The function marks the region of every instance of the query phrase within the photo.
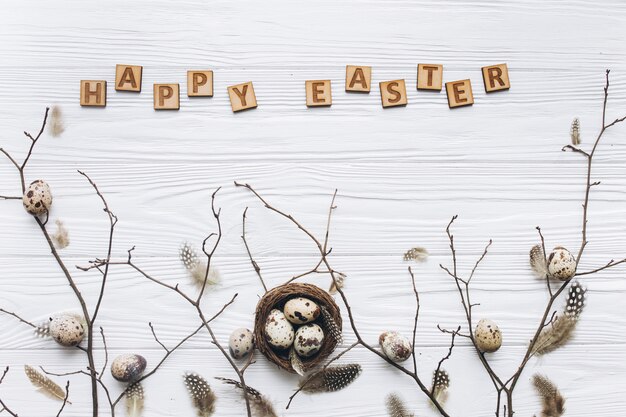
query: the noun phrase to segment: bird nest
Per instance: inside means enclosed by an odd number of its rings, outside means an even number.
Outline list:
[[[340,309],[328,292],[314,285],[299,283],[290,283],[273,288],[264,295],[257,304],[254,328],[257,349],[270,361],[274,363],[279,367],[289,372],[295,373],[291,365],[288,350],[280,351],[273,348],[266,339],[265,328],[266,321],[272,309],[278,309],[282,311],[286,302],[294,297],[305,297],[315,302],[321,307],[325,307],[332,317],[337,325],[341,329],[342,323]],[[327,328],[325,328],[321,315],[315,322],[323,328],[325,336],[322,345],[318,353],[309,358],[301,358],[302,363],[305,371],[312,369],[318,365],[333,352],[337,345],[337,340],[331,336]]]

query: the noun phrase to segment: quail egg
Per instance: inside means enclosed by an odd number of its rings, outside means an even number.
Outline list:
[[[249,330],[245,328],[238,328],[231,333],[229,340],[229,351],[231,356],[235,359],[242,359],[249,355],[252,351],[254,347],[254,337],[253,333]]]
[[[294,348],[298,355],[306,358],[315,355],[321,348],[324,338],[324,334],[322,328],[318,325],[314,323],[309,323],[298,328],[295,334]]]
[[[502,335],[500,329],[494,321],[487,319],[482,319],[477,323],[474,335],[477,347],[484,352],[495,352],[501,347],[502,341]]]
[[[284,307],[284,313],[286,317],[291,323],[300,324],[309,323],[317,319],[320,314],[320,307],[314,302],[309,299],[302,297],[298,297],[288,300]]]
[[[294,330],[292,325],[281,311],[277,309],[273,309],[267,317],[265,327],[265,336],[268,343],[275,348],[283,350],[288,349],[293,344],[294,338]]]
[[[123,382],[131,382],[136,380],[141,377],[147,365],[147,361],[143,356],[136,354],[123,354],[116,357],[111,364],[111,375],[117,380]]]
[[[52,203],[52,196],[49,185],[44,180],[35,180],[27,187],[22,199],[25,210],[32,215],[40,215],[49,211]]]
[[[79,345],[84,337],[85,329],[82,322],[76,317],[72,315],[58,315],[50,318],[49,326],[49,334],[59,344],[70,347]]]
[[[573,277],[576,271],[576,261],[573,255],[565,248],[560,246],[555,248],[548,256],[548,272],[550,277],[565,281]]]
[[[383,352],[388,358],[394,362],[402,362],[408,359],[412,353],[412,346],[410,340],[407,338],[394,331],[388,331],[382,333],[379,337],[379,342]]]

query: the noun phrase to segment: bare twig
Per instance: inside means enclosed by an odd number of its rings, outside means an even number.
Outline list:
[[[401,365],[392,361],[381,352],[365,341],[362,337],[356,325],[350,304],[344,291],[338,281],[341,277],[337,273],[331,266],[328,258],[329,250],[326,250],[325,245],[291,215],[284,212],[273,206],[267,201],[250,185],[235,182],[235,186],[246,188],[256,196],[264,205],[267,208],[292,222],[296,227],[309,237],[318,250],[323,264],[333,281],[333,285],[337,292],[340,296],[345,307],[350,323],[350,325],[357,339],[354,346],[360,345],[382,359],[401,372],[410,377],[414,380],[424,394],[428,396],[442,416],[449,417],[448,414],[415,372],[407,369]],[[336,194],[335,190],[329,209],[329,218],[336,207],[334,204]],[[289,403],[295,397],[294,393]],[[305,380],[303,386],[307,385]]]
[[[202,296],[206,287],[208,275],[213,257],[221,240],[222,234],[221,220],[220,219],[221,210],[215,208],[215,198],[219,188],[211,195],[211,209],[217,225],[218,233],[211,233],[203,240],[202,250],[207,259],[206,264],[206,272],[202,286],[197,296],[193,297],[187,294],[176,285],[170,285],[146,272],[132,261],[132,253],[134,247],[129,250],[127,260],[122,262],[115,262],[105,259],[101,259],[91,262],[91,266],[78,268],[82,270],[88,270],[101,267],[104,265],[127,265],[149,280],[161,286],[169,289],[177,293],[191,305],[195,310],[202,324],[200,328],[205,328],[209,334],[211,339],[211,343],[215,345],[230,365],[238,377],[241,384],[244,388],[244,393],[246,386],[244,372],[248,365],[241,370],[230,356],[228,352],[221,344],[217,338],[210,324],[213,319],[207,320],[202,307]],[[252,417],[249,398],[246,393],[244,395],[248,417]],[[158,339],[151,325],[151,329],[156,340],[167,352],[164,359],[171,353]],[[210,249],[207,249],[207,241],[215,236],[215,241]],[[233,302],[237,295],[235,294],[232,300],[224,306],[220,312]],[[113,401],[113,407],[117,404],[122,397],[123,393],[117,400]],[[144,377],[151,375],[152,372],[145,375]]]
[[[434,372],[435,376],[439,375],[443,363],[451,357],[453,349],[455,345],[455,338],[459,333],[461,329],[460,325],[456,330],[451,332],[451,339],[449,348],[448,352],[445,356],[441,358]],[[435,383],[431,388],[431,394],[435,395],[434,394],[435,388]],[[439,330],[441,328],[438,326]]]
[[[249,258],[252,266],[256,273],[266,293],[268,289],[261,274],[261,269],[257,263],[253,258],[249,245],[246,238],[246,216],[248,208],[246,208],[243,213],[242,218],[242,237],[241,235],[243,241]]]
[[[69,392],[70,381],[67,381],[65,389],[65,396],[63,400],[62,404],[57,414],[56,413],[56,417],[59,417],[63,411],[65,407],[68,402]]]
[[[21,317],[15,313],[14,312],[10,312],[4,309],[0,308],[0,312],[1,312],[14,317],[21,322],[33,328],[37,328],[39,327],[29,321],[26,320]]]
[[[5,411],[9,414],[14,417],[18,417],[18,414],[12,411],[0,397],[0,406],[1,404],[2,408],[0,411],[0,413],[4,411]],[[0,383],[1,385],[6,376],[9,371],[9,366],[6,366],[1,377],[0,378]]]

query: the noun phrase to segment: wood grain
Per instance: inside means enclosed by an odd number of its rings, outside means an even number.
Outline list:
[[[436,330],[437,323],[451,328],[463,320],[453,284],[437,265],[450,263],[444,229],[452,214],[461,215],[454,228],[462,272],[468,272],[490,237],[495,242],[474,280],[478,316],[496,320],[504,333],[504,347],[490,358],[503,376],[514,372],[547,297],[544,284],[533,277],[527,262],[528,251],[537,241],[535,226],[541,226],[549,245],[579,246],[584,161],[577,155],[559,151],[568,142],[571,119],[580,117],[582,146],[588,148],[599,128],[604,69],[612,68],[608,120],[624,115],[626,104],[626,45],[623,41],[626,4],[616,0],[564,2],[530,0],[483,3],[468,0],[446,7],[426,0],[278,2],[212,2],[210,11],[201,0],[110,2],[105,8],[96,2],[23,0],[0,7],[0,146],[21,157],[29,144],[21,132],[37,130],[45,105],[61,105],[66,129],[60,138],[44,136],[26,174],[28,180],[45,178],[55,195],[51,221],[62,218],[70,232],[71,244],[61,254],[70,267],[104,255],[107,224],[98,199],[76,169],[85,170],[99,185],[120,220],[113,256],[122,260],[127,249],[137,244],[136,261],[171,283],[193,291],[176,255],[182,241],[198,243],[215,228],[208,210],[210,192],[222,185],[216,202],[223,212],[224,240],[215,261],[223,282],[203,298],[208,312],[218,308],[236,292],[239,299],[214,326],[220,340],[226,341],[232,328],[252,325],[254,307],[262,290],[249,263],[240,237],[242,211],[248,206],[248,241],[270,286],[276,285],[316,264],[315,249],[294,227],[261,207],[251,195],[233,186],[232,180],[248,181],[278,206],[295,215],[316,233],[323,233],[332,191],[339,189],[331,237],[333,264],[348,275],[346,290],[365,338],[375,341],[381,330],[411,331],[413,303],[403,252],[422,245],[432,254],[425,264],[413,264],[423,300],[418,335],[420,374],[428,382],[439,358],[446,353],[448,338]],[[516,392],[517,413],[523,416],[538,413],[540,405],[528,381],[533,371],[552,377],[567,398],[567,416],[611,416],[625,414],[623,352],[626,347],[622,301],[626,293],[623,267],[583,279],[590,298],[573,341],[564,349],[531,363]],[[17,201],[0,201],[0,306],[37,322],[58,311],[78,308],[33,221]],[[149,332],[148,321],[169,346],[195,326],[194,311],[175,295],[118,266],[113,271],[99,320],[106,332],[113,353],[140,352],[152,364],[162,355]],[[299,396],[290,410],[282,410],[297,381],[261,359],[249,371],[248,383],[268,395],[284,416],[384,416],[384,397],[391,389],[400,392],[419,416],[436,415],[411,383],[374,356],[358,348],[344,360],[361,362],[365,372],[349,390],[318,397]],[[580,268],[591,269],[626,256],[625,127],[606,132],[592,176],[602,183],[592,191],[588,248]],[[39,364],[59,373],[84,367],[82,356],[37,338],[11,317],[0,315],[0,365],[12,368],[2,386],[2,397],[23,416],[49,417],[58,404],[32,391],[20,367]],[[142,83],[186,83],[187,70],[210,67],[214,73],[214,96],[209,100],[180,96],[180,112],[154,112],[150,88],[140,93],[109,91],[106,109],[80,108],[78,86],[81,79],[105,80],[114,85],[115,65],[122,61],[143,66]],[[203,332],[169,359],[162,371],[147,382],[146,416],[193,414],[180,375],[190,369],[211,376],[233,377],[228,366]],[[332,109],[307,112],[302,89],[305,80],[322,79],[345,86],[346,64],[371,65],[372,83],[405,78],[408,106],[390,111],[382,110],[379,89],[360,95],[334,88]],[[480,417],[493,414],[492,388],[469,346],[462,342],[445,367],[453,378],[449,406],[453,416]],[[444,81],[471,79],[476,104],[461,111],[449,111],[445,95],[416,90],[415,69],[419,61],[443,64]],[[514,88],[503,94],[485,94],[480,67],[506,61]],[[233,115],[226,87],[251,79],[260,108]],[[244,407],[235,391],[211,381],[219,397],[216,416],[242,416]],[[88,382],[72,376],[72,403],[63,416],[84,416],[88,409]],[[17,178],[10,164],[0,162],[0,194],[19,195]],[[97,275],[75,271],[82,291],[90,301],[97,296]],[[308,280],[326,287],[329,278],[315,275]],[[323,16],[311,29],[311,16]]]

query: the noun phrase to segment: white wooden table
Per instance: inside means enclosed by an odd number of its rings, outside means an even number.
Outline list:
[[[535,226],[541,225],[549,247],[561,244],[576,250],[580,242],[581,205],[584,188],[583,158],[559,150],[568,142],[571,119],[580,117],[583,145],[588,147],[599,130],[604,70],[612,68],[609,119],[626,113],[626,5],[619,1],[406,2],[401,0],[358,2],[117,1],[107,2],[21,0],[0,5],[0,146],[21,156],[28,144],[21,131],[38,129],[45,105],[61,105],[67,129],[60,138],[42,137],[26,179],[43,178],[50,183],[55,197],[51,220],[62,219],[70,231],[71,245],[61,255],[70,266],[104,255],[107,222],[97,198],[76,169],[84,170],[97,182],[120,220],[113,254],[122,260],[127,249],[136,244],[135,260],[169,283],[192,289],[176,254],[182,241],[199,242],[215,228],[209,209],[209,194],[218,187],[225,234],[215,262],[223,277],[222,285],[205,298],[207,312],[215,311],[236,292],[239,299],[214,325],[224,344],[234,327],[252,327],[254,306],[262,291],[240,239],[242,211],[249,206],[249,242],[267,280],[274,286],[315,264],[316,249],[292,225],[261,207],[249,192],[234,187],[233,180],[248,181],[278,206],[292,213],[315,232],[322,234],[331,193],[339,189],[331,240],[336,268],[348,274],[346,291],[364,335],[373,343],[382,330],[411,331],[414,302],[402,252],[418,244],[432,253],[426,264],[415,265],[422,305],[418,335],[420,376],[429,383],[432,371],[448,347],[448,337],[437,331],[436,324],[451,328],[464,321],[454,284],[437,265],[450,262],[444,228],[452,215],[460,214],[455,229],[462,271],[468,271],[490,237],[495,243],[475,279],[476,316],[496,319],[504,334],[504,348],[489,357],[502,376],[513,373],[539,320],[547,296],[544,283],[534,278],[527,264],[528,249],[538,241]],[[557,383],[567,399],[567,416],[614,416],[626,414],[623,299],[626,295],[625,269],[619,267],[585,279],[590,298],[574,339],[566,348],[530,363],[515,394],[517,414],[528,417],[540,409],[529,380],[533,372],[545,373]],[[0,306],[35,321],[78,306],[35,223],[17,201],[0,201]],[[175,294],[148,281],[122,266],[112,270],[99,323],[106,331],[111,354],[139,352],[153,365],[163,354],[147,327],[151,321],[165,344],[172,345],[198,324],[193,309]],[[347,390],[333,394],[297,397],[290,410],[283,409],[298,380],[260,358],[248,371],[248,383],[271,397],[282,416],[384,416],[384,396],[399,391],[419,416],[436,415],[413,382],[364,349],[357,349],[345,359],[363,364],[364,374]],[[626,125],[608,132],[598,152],[594,177],[603,183],[592,191],[588,248],[581,265],[589,269],[626,255],[626,170]],[[0,316],[0,365],[12,368],[0,389],[0,396],[24,417],[55,415],[59,403],[33,391],[21,369],[24,364],[43,365],[52,372],[68,372],[84,366],[84,355],[33,336],[32,331],[9,316]],[[190,369],[206,376],[234,376],[227,363],[203,333],[176,352],[146,384],[146,416],[194,415],[180,376]],[[471,348],[462,341],[445,367],[453,378],[448,407],[453,416],[473,417],[494,415],[494,390]],[[444,81],[472,78],[476,105],[450,111],[444,93],[432,94],[415,91],[416,64],[421,61],[444,64]],[[186,69],[214,69],[215,97],[189,100],[184,93]],[[112,86],[116,63],[144,65],[142,94],[115,93]],[[479,67],[503,62],[509,63],[512,90],[485,96]],[[107,109],[80,108],[78,90],[80,79],[109,80]],[[231,113],[225,86],[253,80],[259,104],[255,111]],[[373,91],[368,95],[344,93],[345,64],[373,65]],[[306,109],[303,82],[308,79],[332,79],[334,104],[331,108]],[[152,108],[152,83],[182,83],[180,112],[155,112]],[[406,78],[410,104],[405,108],[381,109],[378,81]],[[64,417],[89,415],[89,382],[85,376],[72,376],[71,400]],[[242,416],[245,412],[239,394],[215,381],[212,385],[220,398],[215,416]],[[14,195],[19,184],[12,165],[0,163],[0,192]],[[81,289],[92,304],[97,293],[98,275],[75,271]],[[318,275],[309,281],[327,287],[329,278]],[[104,380],[117,392],[123,388],[108,376]]]

